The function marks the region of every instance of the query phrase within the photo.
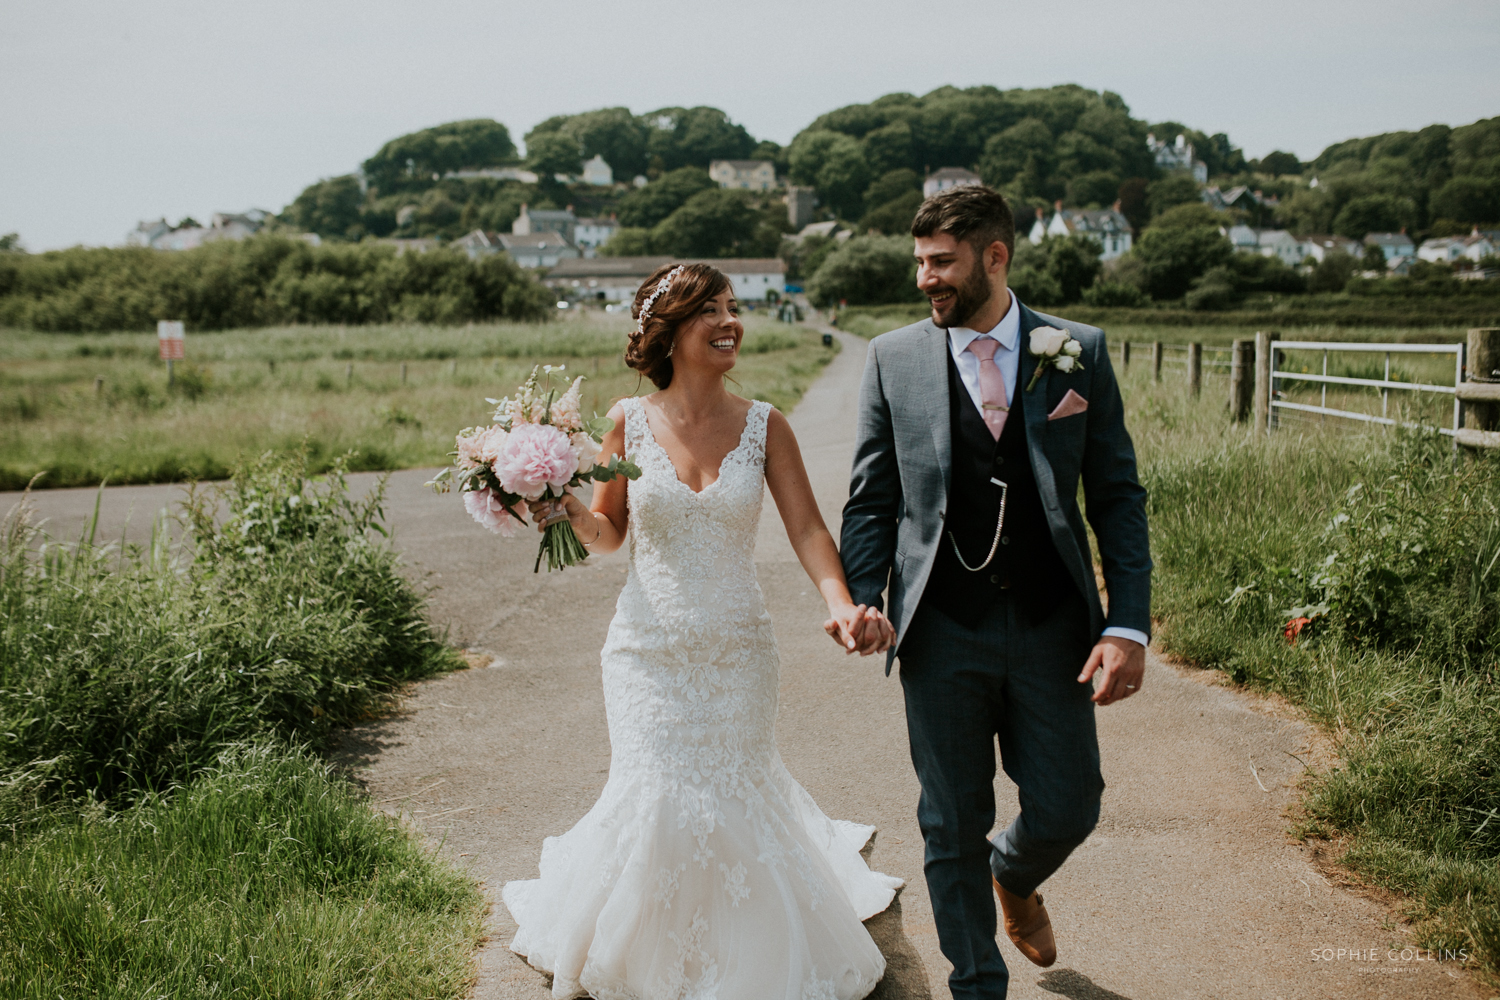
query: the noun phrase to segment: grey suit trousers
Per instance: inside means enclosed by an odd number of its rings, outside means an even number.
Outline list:
[[[922,788],[918,814],[925,845],[924,866],[942,951],[954,966],[949,985],[954,997],[998,1000],[1006,995],[1009,974],[996,942],[997,918],[990,875],[1009,891],[1024,898],[1054,872],[1097,824],[1103,787],[1090,686],[1075,680],[1091,650],[1088,608],[1081,597],[1072,592],[1042,623],[1030,624],[1008,597],[1000,598],[977,628],[966,629],[924,601],[918,608],[898,652],[913,762]],[[1005,772],[1019,788],[1020,813],[1002,833],[987,841],[995,819],[994,783],[996,738]]]

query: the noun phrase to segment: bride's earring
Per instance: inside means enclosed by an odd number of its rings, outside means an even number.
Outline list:
[[[675,348],[675,342],[669,346],[669,349],[665,357],[671,357]]]

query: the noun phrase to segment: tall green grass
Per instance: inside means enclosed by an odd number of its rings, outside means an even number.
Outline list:
[[[143,998],[370,998],[461,997],[469,984],[471,950],[480,932],[482,901],[473,883],[424,851],[416,839],[368,806],[351,786],[305,750],[264,743],[226,748],[190,785],[119,814],[89,813],[0,850],[0,982],[5,996],[19,1000],[51,1000],[56,997]]]
[[[1301,834],[1341,840],[1343,863],[1371,883],[1400,891],[1420,939],[1431,948],[1465,949],[1483,974],[1500,977],[1500,548],[1500,457],[1457,457],[1448,441],[1415,434],[1351,433],[1338,421],[1279,430],[1266,440],[1228,422],[1219,391],[1194,401],[1177,379],[1155,384],[1145,366],[1134,366],[1122,381],[1150,501],[1159,646],[1183,661],[1224,671],[1234,682],[1288,696],[1332,736],[1340,756],[1335,768],[1307,777]],[[1308,618],[1291,642],[1287,625]]]
[[[15,997],[458,997],[465,989],[483,901],[473,883],[424,851],[415,836],[369,808],[355,789],[312,755],[333,728],[383,710],[402,684],[459,665],[423,616],[423,598],[402,575],[380,524],[383,487],[358,500],[348,494],[339,464],[322,482],[308,478],[305,455],[265,456],[241,468],[223,489],[194,490],[183,512],[184,542],[175,546],[161,523],[147,546],[116,546],[86,534],[74,543],[52,541],[31,524],[24,503],[8,514],[0,531],[0,983]]]

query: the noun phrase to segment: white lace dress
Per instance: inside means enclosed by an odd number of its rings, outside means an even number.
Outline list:
[[[902,880],[870,871],[859,854],[874,828],[828,818],[784,767],[775,745],[779,655],[754,568],[753,551],[761,506],[768,403],[753,403],[739,445],[724,459],[718,480],[696,494],[679,480],[668,456],[651,434],[639,398],[625,399],[626,447],[644,473],[629,485],[630,567],[602,653],[602,676],[612,753],[608,780],[598,802],[569,832],[543,842],[539,879],[506,883],[502,897],[520,928],[510,947],[536,968],[553,974],[553,997],[593,996],[602,1000],[854,1000],[867,996],[884,973],[885,961],[860,921],[887,908]]]

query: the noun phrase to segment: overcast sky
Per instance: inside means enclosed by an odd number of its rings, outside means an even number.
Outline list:
[[[0,0],[0,233],[17,231],[31,251],[86,244],[118,244],[140,219],[262,208],[278,212],[309,182],[350,171],[394,136],[446,121],[490,116],[508,125],[517,141],[533,124],[554,114],[623,104],[638,112],[671,105],[716,105],[759,137],[784,143],[821,112],[895,91],[922,93],[943,84],[1037,87],[1069,82],[1120,93],[1138,118],[1178,120],[1209,133],[1223,131],[1252,158],[1281,147],[1308,159],[1338,139],[1441,122],[1456,125],[1500,114],[1500,4],[1492,0],[1265,0],[1254,4],[1097,0],[911,2],[796,0],[743,0],[739,3],[395,0],[206,3],[153,0]]]

